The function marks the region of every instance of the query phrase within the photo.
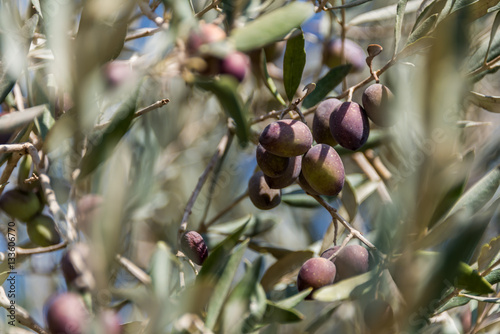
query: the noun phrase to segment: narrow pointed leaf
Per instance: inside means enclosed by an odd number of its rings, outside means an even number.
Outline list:
[[[268,268],[261,280],[261,283],[265,290],[266,291],[270,291],[284,276],[289,275],[300,268],[303,264],[306,261],[313,256],[313,251],[297,251],[287,255],[280,259]]]
[[[291,38],[287,41],[283,66],[283,79],[286,93],[289,101],[292,101],[301,81],[303,71],[306,61],[305,42],[302,30],[297,36]]]
[[[486,95],[471,91],[468,97],[469,101],[470,101],[474,104],[482,108],[491,112],[498,113],[500,113],[500,96],[492,96]]]
[[[304,317],[301,313],[296,310],[289,308],[284,307],[270,301],[267,301],[267,307],[261,324],[276,323],[280,323],[282,324],[298,322],[304,319]]]
[[[479,272],[483,272],[485,270],[489,268],[489,267],[496,259],[500,254],[500,237],[493,238],[489,243],[482,246],[478,260],[478,268]]]
[[[428,18],[413,32],[412,32],[408,38],[406,45],[407,46],[428,35],[434,28],[436,24],[438,18],[438,14],[434,14]]]
[[[494,291],[491,285],[484,277],[480,276],[478,272],[472,269],[470,266],[463,262],[460,262],[458,266],[458,270],[456,283],[456,287],[475,293],[481,294],[485,294],[494,292]]]
[[[309,288],[303,291],[302,291],[295,295],[280,301],[276,302],[276,305],[279,305],[280,307],[287,308],[292,308],[299,304],[302,301],[308,296],[311,291],[311,288]]]
[[[341,65],[333,68],[323,77],[316,83],[316,87],[313,92],[306,97],[301,105],[306,108],[309,108],[315,105],[325,98],[329,92],[333,90],[336,86],[340,84],[344,78],[348,75],[352,65],[348,64],[344,65]]]
[[[266,58],[264,49],[262,49],[261,52],[260,57],[260,61],[263,77],[264,83],[271,93],[276,99],[276,100],[284,106],[286,106],[286,103],[280,94],[273,79],[270,76],[268,72],[267,65],[267,60]]]
[[[395,31],[394,34],[394,50],[393,54],[395,55],[397,52],[401,36],[401,32],[404,15],[408,0],[399,0],[397,4],[396,13]]]
[[[324,325],[327,321],[331,319],[332,315],[340,305],[340,301],[336,303],[329,303],[321,312],[321,313],[308,324],[305,330],[305,333],[312,334],[313,334]]]
[[[475,300],[482,302],[491,303],[495,303],[500,304],[500,298],[484,297],[467,294],[460,294],[460,296],[461,296]]]
[[[357,288],[367,283],[374,278],[375,271],[372,271],[346,279],[332,285],[326,286],[318,290],[313,293],[313,298],[316,300],[328,302],[340,301],[355,297],[362,294]]]
[[[314,7],[312,3],[300,2],[293,2],[289,4],[277,9],[263,15],[241,28],[234,29],[229,38],[232,42],[237,50],[244,52],[259,48],[271,43],[282,39],[295,28],[298,28],[303,22],[314,14]]]

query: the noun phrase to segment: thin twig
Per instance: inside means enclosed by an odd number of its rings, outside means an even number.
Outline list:
[[[392,174],[387,168],[382,161],[379,156],[375,155],[375,152],[371,149],[369,149],[364,152],[365,155],[381,177],[383,179],[386,181],[390,180],[392,178]]]
[[[195,15],[196,18],[200,18],[201,17],[206,13],[212,9],[217,8],[218,4],[222,1],[220,0],[212,0],[212,3],[203,9]]]
[[[220,159],[223,154],[231,136],[233,135],[229,130],[222,138],[219,143],[215,152],[204,171],[200,177],[196,186],[187,204],[183,215],[181,224],[179,230],[179,237],[186,231],[187,227],[187,222],[193,206],[204,184],[207,179],[210,172],[215,166],[216,162]]]
[[[134,118],[140,117],[146,113],[151,111],[162,107],[170,102],[171,101],[167,98],[158,101],[152,104],[151,105],[139,110],[134,114]],[[94,128],[95,130],[99,130],[104,128],[108,126],[111,122],[112,121],[108,121],[97,125]]]
[[[15,312],[16,320],[24,326],[29,328],[35,332],[41,334],[50,334],[33,319],[26,309],[16,304]],[[4,308],[8,311],[11,306],[10,300],[9,300],[3,287],[0,287],[0,306]]]
[[[391,204],[392,200],[385,184],[375,169],[370,163],[366,157],[362,152],[357,152],[353,154],[352,153],[351,157],[355,162],[363,171],[367,175],[369,179],[377,184],[377,191],[383,201]]]
[[[165,21],[162,17],[158,16],[151,8],[149,5],[149,1],[147,0],[139,0],[138,3],[140,9],[143,14],[149,19],[155,23],[158,27],[163,28]]]
[[[151,36],[158,32],[162,30],[162,28],[158,27],[159,28],[150,29],[152,28],[141,29],[133,34],[127,36],[125,39],[126,42],[132,40],[141,38]]]
[[[248,190],[233,200],[233,202],[223,209],[215,216],[209,221],[208,222],[203,224],[200,228],[200,232],[204,232],[213,224],[219,219],[233,208],[244,199],[248,196]]]
[[[471,72],[466,76],[470,77],[473,76],[481,72],[486,70],[490,70],[499,66],[492,66],[496,63],[500,61],[500,55],[490,61],[485,63],[483,63],[483,65],[477,69]]]
[[[338,214],[337,210],[328,204],[323,198],[318,195],[308,194],[312,197],[329,212],[333,219],[339,220],[349,232],[351,234],[365,244],[369,248],[373,250],[378,251],[376,247],[368,240],[356,229],[349,224],[340,214]]]
[[[116,256],[117,261],[133,276],[139,280],[142,283],[147,286],[150,286],[152,282],[151,277],[135,264],[131,261],[128,259],[118,254]]]
[[[66,247],[68,242],[64,241],[57,244],[49,246],[43,247],[29,248],[25,248],[17,247],[15,252],[19,255],[29,255],[47,253],[62,249]]]
[[[331,260],[337,256],[344,248],[347,244],[354,236],[352,233],[349,233],[345,238],[343,241],[341,245],[338,250],[334,252],[328,259]]]
[[[9,159],[0,178],[0,195],[1,195],[5,187],[8,183],[8,181],[19,160],[20,160],[23,155],[24,154],[13,153],[11,157]]]

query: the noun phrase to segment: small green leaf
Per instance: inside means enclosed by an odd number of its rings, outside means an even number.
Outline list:
[[[498,113],[500,113],[500,96],[490,96],[471,91],[468,97],[468,100],[472,102],[474,104],[482,108],[491,112]]]
[[[153,289],[156,296],[158,300],[163,301],[168,299],[169,295],[169,288],[171,273],[170,251],[166,243],[162,241],[157,243],[156,250],[152,258],[151,276]]]
[[[414,31],[409,36],[406,44],[405,47],[409,45],[414,43],[420,39],[428,35],[434,28],[436,24],[438,18],[438,14],[433,14],[435,15],[432,15],[428,18]]]
[[[351,221],[353,220],[357,213],[358,207],[358,203],[355,195],[355,191],[348,180],[345,180],[344,186],[342,189],[341,200],[345,208],[349,215]]]
[[[247,237],[253,237],[257,235],[265,232],[273,228],[276,224],[277,220],[271,217],[265,217],[248,215],[246,216],[232,221],[211,226],[209,229],[209,232],[224,234],[231,234],[244,225],[246,225],[243,235]]]
[[[329,285],[319,289],[313,293],[313,298],[316,300],[328,302],[340,301],[352,298],[363,294],[364,290],[358,288],[374,279],[376,272],[374,270],[369,272],[346,279],[332,285]]]
[[[286,204],[293,207],[306,208],[316,208],[320,206],[318,202],[313,198],[305,193],[301,190],[297,190],[299,191],[294,191],[286,194],[282,194],[281,201]]]
[[[244,52],[259,48],[282,39],[295,28],[298,28],[303,22],[314,14],[314,7],[312,3],[298,2],[293,2],[259,17],[241,28],[234,29],[228,39],[234,44],[236,49]]]
[[[478,260],[478,268],[479,272],[482,272],[489,268],[489,267],[496,259],[500,253],[500,236],[490,240],[490,242],[482,246]]]
[[[466,304],[470,301],[470,299],[466,297],[453,297],[444,305],[436,311],[436,314],[438,314],[446,311],[456,307],[462,306]]]
[[[398,50],[399,43],[401,36],[402,25],[406,7],[407,5],[408,0],[399,0],[397,4],[396,14],[396,18],[394,36],[394,50],[393,55],[397,55],[396,54]]]
[[[336,86],[340,84],[342,81],[349,73],[352,65],[348,64],[344,65],[341,65],[333,68],[324,76],[317,82],[316,87],[313,92],[306,97],[301,105],[306,108],[309,108],[315,105],[325,98],[329,92],[333,90]]]
[[[31,0],[31,2],[39,15],[43,18],[39,0]]]
[[[236,231],[231,235],[226,238],[220,243],[210,252],[208,257],[204,262],[202,267],[197,277],[197,280],[207,279],[216,280],[221,276],[223,269],[226,265],[230,254],[232,250],[239,242],[239,240],[243,233],[246,227],[246,224],[244,224]]]
[[[195,81],[196,85],[205,90],[210,91],[216,96],[227,115],[235,121],[236,125],[236,134],[242,146],[246,146],[249,139],[249,126],[247,118],[247,114],[240,96],[237,91],[238,84],[235,78],[223,74],[219,79],[213,80],[204,80],[199,78]]]
[[[270,76],[268,72],[267,65],[267,61],[264,49],[261,49],[260,57],[260,61],[264,82],[264,83],[271,93],[276,99],[278,102],[284,106],[286,106],[286,103],[278,91],[276,85],[274,81]]]
[[[304,319],[304,317],[301,313],[296,310],[289,308],[284,307],[274,303],[270,301],[267,301],[267,306],[262,320],[262,324],[278,323],[283,324],[289,323],[298,322]]]
[[[479,275],[479,273],[471,268],[470,266],[463,262],[459,262],[458,266],[458,270],[456,283],[456,287],[467,290],[471,292],[481,294],[485,294],[494,292],[494,291],[490,284],[486,279]]]
[[[121,139],[127,132],[134,117],[134,113],[136,109],[136,102],[138,97],[139,89],[136,89],[132,96],[119,107],[109,125],[93,139],[89,141],[89,146],[80,163],[80,173],[78,177],[81,180],[92,173],[97,167],[111,156],[114,149],[118,144]]]
[[[311,288],[305,289],[307,290],[302,291],[297,294],[283,300],[276,302],[276,305],[279,305],[280,307],[287,308],[293,308],[306,298],[310,293],[312,291]]]
[[[495,19],[491,29],[490,37],[489,41],[488,46],[485,57],[485,63],[488,59],[489,51],[490,51],[492,43],[493,43],[495,36],[499,26],[500,26],[500,11],[498,11],[495,17]]]
[[[249,246],[249,248],[257,252],[262,253],[268,253],[270,254],[277,259],[279,259],[287,255],[288,254],[294,252],[291,250],[275,246],[271,244],[267,243],[261,241],[251,240]]]
[[[500,282],[500,269],[495,269],[497,270],[494,270],[486,276],[485,277],[486,280],[492,285],[496,284]]]
[[[292,101],[300,84],[304,67],[306,62],[305,41],[303,32],[300,30],[300,34],[288,40],[286,46],[283,65],[283,80],[287,96],[289,101]]]
[[[48,112],[46,105],[41,105],[26,109],[21,112],[9,113],[0,117],[0,132],[11,132],[20,127],[24,126],[28,124],[38,117],[40,117],[44,112]]]
[[[213,292],[207,307],[207,315],[205,321],[205,326],[210,329],[213,329],[216,323],[230,289],[232,282],[245,251],[248,245],[248,241],[246,241],[236,247],[235,251],[230,256],[224,269],[216,284],[213,288]]]
[[[51,112],[46,108],[45,108],[41,115],[35,119],[35,125],[37,129],[38,132],[44,141],[47,136],[50,130],[51,129],[55,122],[54,118],[52,116]]]
[[[265,291],[271,291],[275,284],[277,284],[283,277],[292,273],[303,265],[306,260],[310,259],[313,255],[313,251],[296,251],[289,254],[280,259],[268,268],[261,280],[261,283]]]

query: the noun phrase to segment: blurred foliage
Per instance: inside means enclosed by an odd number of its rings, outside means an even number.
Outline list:
[[[8,137],[0,144],[1,191],[17,187],[35,192],[45,206],[44,214],[53,216],[65,242],[55,249],[37,249],[27,236],[26,226],[16,221],[17,304],[33,317],[23,327],[43,334],[36,324],[47,329],[43,307],[53,294],[76,290],[63,276],[60,261],[64,252],[78,241],[90,245],[92,257],[84,269],[94,284],[81,291],[92,315],[108,308],[118,313],[123,333],[370,333],[362,321],[365,302],[382,298],[394,309],[393,333],[495,333],[499,331],[500,233],[499,217],[500,159],[499,141],[500,84],[497,72],[500,67],[500,7],[497,0],[427,0],[319,1],[251,0],[223,1],[198,0],[16,1],[0,0],[0,134]],[[345,167],[347,181],[339,196],[323,198],[378,248],[370,251],[374,263],[370,271],[315,291],[312,300],[306,298],[311,290],[297,292],[296,276],[303,263],[349,235],[341,225],[337,231],[327,210],[295,184],[283,191],[282,204],[267,213],[254,208],[247,197],[247,182],[255,169],[255,146],[262,128],[281,115],[297,118],[300,107],[310,127],[316,104],[331,96],[360,102],[362,90],[374,80],[367,65],[361,73],[352,73],[350,63],[327,69],[323,50],[330,39],[344,36],[364,47],[378,43],[384,50],[371,63],[381,82],[394,92],[396,100],[390,111],[398,117],[396,126],[384,129],[373,124],[367,143],[356,153],[336,145]],[[208,246],[209,256],[200,268],[179,252],[178,236],[186,229],[200,231]],[[236,51],[245,53],[248,67],[242,82],[219,69],[222,59]],[[227,37],[192,50],[192,38],[206,22],[223,28]],[[0,280],[4,283],[10,273],[7,258],[10,217],[0,211],[0,228],[5,238],[0,241]],[[89,193],[102,197],[101,209],[86,212],[92,218],[85,223],[78,208],[80,199]],[[42,159],[38,166],[32,159],[14,160],[29,153],[25,148],[14,154],[8,147],[30,142]],[[5,321],[8,312],[1,312],[0,333],[19,333]],[[46,175],[55,194],[42,183],[25,183]],[[107,332],[97,319],[89,332]],[[315,89],[304,98],[304,87],[315,82]],[[8,306],[0,295],[0,306]],[[462,319],[472,316],[469,325]]]

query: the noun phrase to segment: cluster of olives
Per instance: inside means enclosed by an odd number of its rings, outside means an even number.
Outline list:
[[[27,232],[30,239],[36,245],[45,247],[59,243],[61,239],[56,227],[54,220],[49,216],[41,214],[44,206],[35,192],[27,191],[16,188],[12,190],[5,192],[0,199],[0,209],[12,218],[20,221],[26,223],[27,227]]]
[[[257,163],[261,170],[252,176],[248,184],[249,196],[253,204],[258,208],[264,210],[272,209],[281,202],[281,190],[297,181],[309,192],[313,194],[336,195],[341,191],[344,183],[344,168],[339,155],[331,146],[324,144],[313,145],[313,135],[305,123],[296,120],[284,119],[269,124],[263,131],[260,136],[256,152]]]
[[[232,76],[241,82],[249,70],[250,62],[249,57],[243,53],[237,51],[229,52],[223,59],[207,53],[203,50],[203,46],[212,43],[220,42],[227,37],[225,31],[215,24],[207,23],[201,25],[198,31],[191,33],[187,42],[187,51],[189,55],[199,57],[204,60],[204,65],[199,70],[200,74],[207,76],[211,76],[219,74],[226,74]]]

